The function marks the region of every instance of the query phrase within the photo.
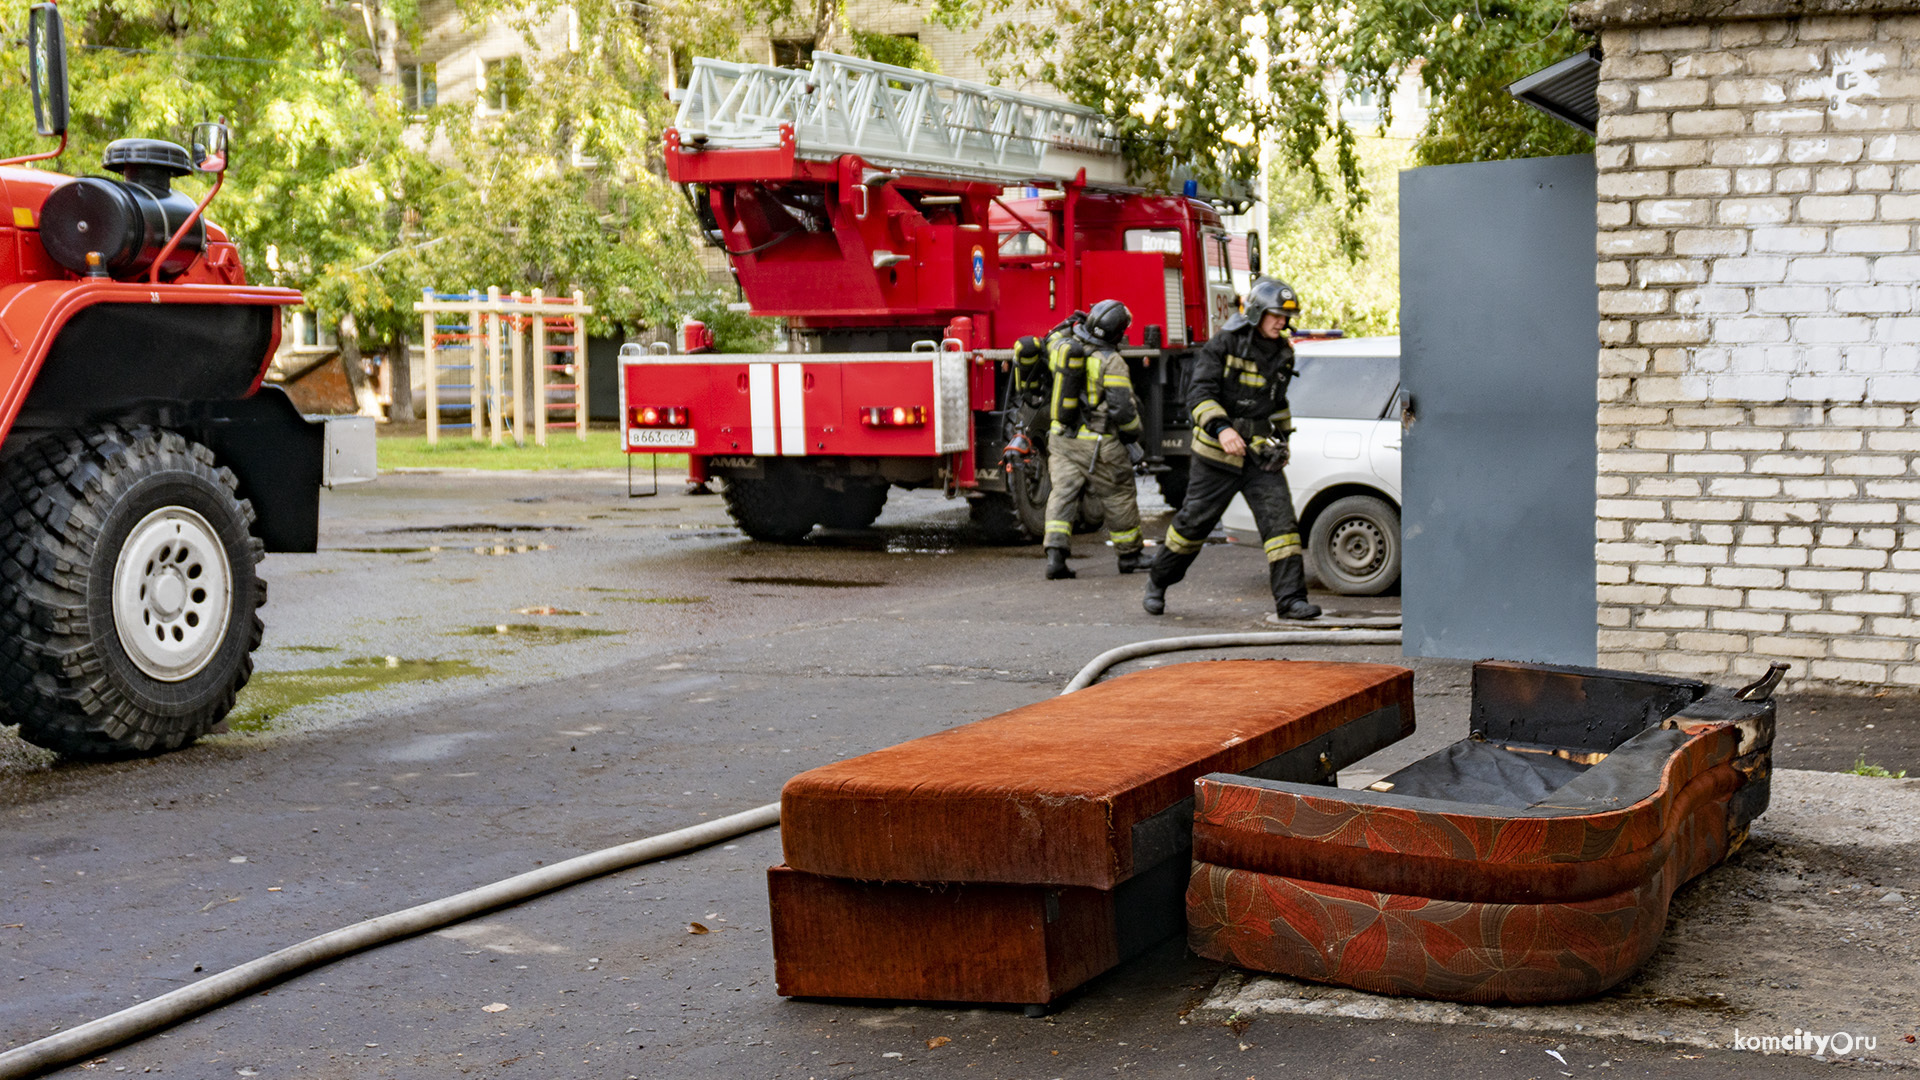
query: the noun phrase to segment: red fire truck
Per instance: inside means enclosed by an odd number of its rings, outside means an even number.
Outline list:
[[[785,320],[787,351],[729,355],[700,349],[699,327],[690,328],[686,353],[652,354],[631,345],[621,354],[623,441],[628,452],[687,451],[693,480],[724,477],[729,511],[749,536],[796,541],[817,525],[859,529],[876,519],[891,487],[939,487],[970,500],[973,518],[998,539],[1039,537],[1047,488],[1043,453],[1006,453],[1011,434],[1028,426],[1034,401],[1015,390],[1008,360],[1017,337],[1042,333],[1099,299],[1120,298],[1134,313],[1126,350],[1145,421],[1149,463],[1170,501],[1184,494],[1188,433],[1181,383],[1187,358],[1236,308],[1231,259],[1241,240],[1221,227],[1224,200],[1202,199],[1191,182],[1180,195],[1131,187],[1112,122],[1094,111],[942,76],[819,52],[809,71],[697,59],[665,149],[669,178],[684,186],[711,242],[724,249],[753,314]],[[1243,248],[1258,270],[1257,236]]]

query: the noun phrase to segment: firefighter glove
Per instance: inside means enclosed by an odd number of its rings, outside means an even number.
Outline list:
[[[1263,437],[1258,437],[1252,441],[1249,449],[1263,471],[1279,473],[1290,460],[1290,451],[1286,440]]]
[[[1125,441],[1123,444],[1126,450],[1130,463],[1136,472],[1143,474],[1146,454],[1144,448],[1136,439],[1135,441]]]

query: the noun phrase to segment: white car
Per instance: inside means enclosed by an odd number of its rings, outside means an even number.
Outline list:
[[[1285,470],[1306,542],[1308,573],[1330,591],[1345,595],[1377,595],[1396,587],[1401,573],[1401,451],[1399,337],[1297,341],[1295,345],[1297,374],[1287,392],[1295,430],[1290,442],[1291,460]],[[1259,546],[1260,538],[1250,509],[1242,496],[1236,496],[1221,520],[1230,539]]]

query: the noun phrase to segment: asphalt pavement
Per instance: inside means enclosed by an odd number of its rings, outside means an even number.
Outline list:
[[[630,498],[619,474],[402,474],[326,496],[321,553],[268,558],[267,640],[231,730],[169,757],[105,764],[65,763],[0,734],[0,1043],[10,1048],[324,931],[596,849],[769,803],[794,772],[1047,698],[1097,652],[1146,637],[1253,629],[1270,607],[1259,552],[1225,544],[1209,548],[1158,620],[1139,610],[1141,578],[1116,575],[1110,549],[1080,536],[1077,581],[1044,583],[1037,548],[987,546],[967,527],[964,506],[933,493],[895,493],[877,528],[783,548],[744,540],[714,497]],[[1227,970],[1171,942],[1083,989],[1041,1020],[1010,1009],[787,1001],[773,993],[764,870],[780,860],[777,829],[609,877],[335,963],[55,1075],[156,1072],[199,1077],[828,1077],[1355,1076],[1806,1075],[1834,1068],[1802,1057],[1335,1017],[1217,1016],[1195,1011]],[[1781,756],[1807,767],[1908,766],[1919,740],[1903,702],[1791,701]],[[1421,730],[1379,767],[1415,758],[1465,733],[1466,664],[1412,660]],[[1399,661],[1394,648],[1290,648],[1289,657]],[[1394,614],[1398,600],[1315,597],[1336,614]],[[1165,507],[1146,498],[1149,536],[1165,529]]]

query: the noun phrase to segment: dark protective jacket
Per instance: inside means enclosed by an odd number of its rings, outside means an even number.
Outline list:
[[[1116,350],[1089,342],[1074,333],[1070,324],[1064,324],[1049,335],[1045,343],[1052,382],[1050,401],[1051,432],[1089,438],[1113,434],[1130,443],[1138,438],[1141,427],[1126,360]]]
[[[1223,429],[1232,425],[1252,446],[1262,439],[1285,440],[1293,431],[1285,392],[1294,374],[1294,352],[1288,338],[1263,339],[1252,322],[1237,314],[1196,353],[1189,375],[1187,403],[1194,423],[1193,450],[1197,455],[1237,468],[1244,465],[1244,456],[1227,454],[1217,439]]]

